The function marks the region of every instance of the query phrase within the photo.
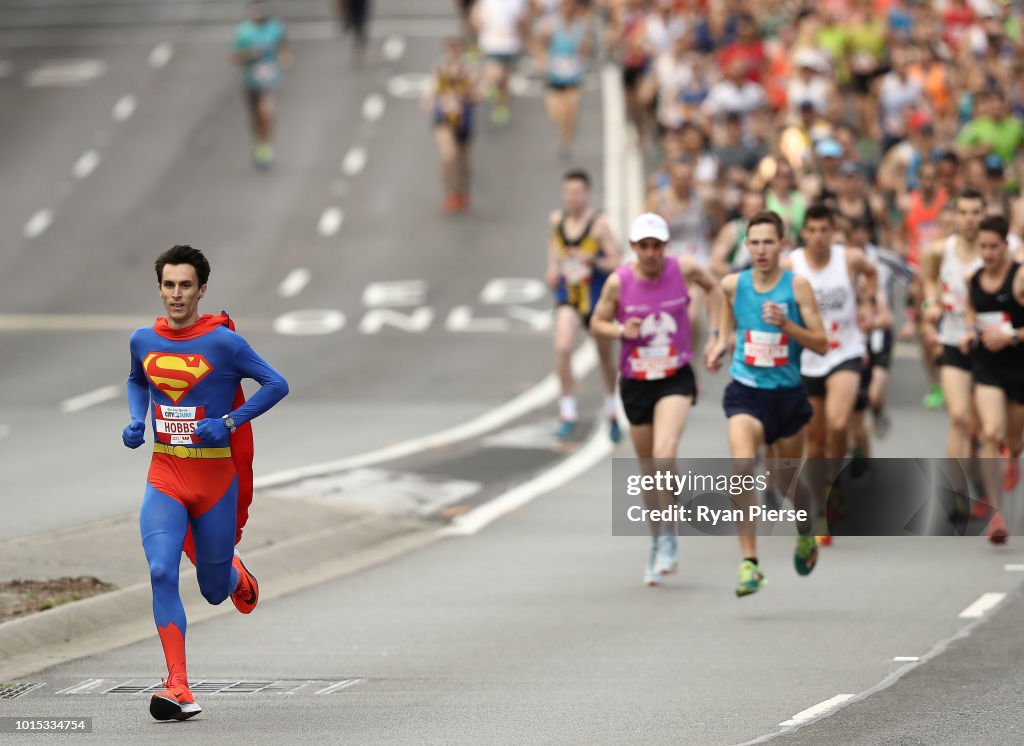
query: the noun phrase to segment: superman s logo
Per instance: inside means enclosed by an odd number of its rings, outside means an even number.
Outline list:
[[[165,394],[176,404],[193,389],[195,385],[214,369],[203,356],[198,354],[184,354],[160,352],[149,352],[143,360],[143,368],[152,385]]]

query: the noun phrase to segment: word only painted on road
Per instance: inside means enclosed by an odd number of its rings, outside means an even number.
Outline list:
[[[526,329],[538,332],[550,330],[552,323],[551,310],[528,307],[547,296],[547,285],[535,278],[493,278],[484,285],[478,297],[478,305],[487,308],[480,311],[470,304],[451,307],[443,317],[429,303],[429,286],[425,280],[407,280],[372,282],[365,287],[361,297],[364,308],[355,326],[360,333],[370,335],[389,329],[416,334],[441,326],[449,333],[500,333]],[[336,309],[304,309],[288,312],[274,319],[274,328],[278,333],[288,335],[321,335],[339,332],[348,325],[348,318],[343,311]]]

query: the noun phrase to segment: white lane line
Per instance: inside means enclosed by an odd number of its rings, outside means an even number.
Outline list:
[[[60,410],[64,413],[74,413],[85,409],[117,398],[121,395],[123,388],[115,385],[110,385],[64,400],[60,405]]]
[[[158,44],[153,48],[149,55],[148,60],[150,66],[157,69],[163,68],[169,63],[173,56],[173,47],[170,43],[165,41]]]
[[[384,41],[382,47],[382,54],[386,61],[393,62],[399,60],[404,54],[406,50],[406,44],[404,38],[398,35],[390,35]]]
[[[115,104],[112,109],[111,115],[115,121],[121,122],[125,121],[131,117],[137,108],[137,102],[135,97],[129,94],[121,97]]]
[[[305,268],[296,268],[290,272],[281,283],[278,289],[278,293],[283,297],[288,298],[292,298],[298,295],[310,281],[312,276],[310,271]]]
[[[1000,593],[990,592],[983,595],[959,614],[959,618],[979,618],[996,606],[1006,597],[1007,593]]]
[[[350,687],[360,683],[363,679],[352,679],[348,680],[344,680],[333,685],[324,688],[314,693],[316,695],[333,693]]]
[[[333,472],[372,465],[432,449],[444,447],[479,436],[496,429],[532,411],[553,402],[558,397],[559,385],[554,373],[547,376],[528,390],[513,399],[466,422],[439,432],[405,441],[376,450],[346,458],[277,472],[255,479],[253,484],[258,488],[267,488]],[[572,361],[573,372],[577,379],[583,378],[593,370],[597,362],[596,348],[589,340],[573,354]]]
[[[624,95],[621,80],[621,74],[615,65],[608,63],[601,70],[603,114],[603,129],[605,156],[604,165],[605,206],[611,230],[615,236],[623,236],[624,214],[624,207],[622,203],[622,153],[625,146],[624,112],[625,108]]]
[[[781,726],[790,726],[805,723],[834,708],[855,696],[852,694],[839,694],[832,698],[822,702],[798,713],[787,720],[778,724]]]
[[[73,176],[78,179],[85,179],[94,171],[99,164],[101,159],[99,151],[91,148],[80,156],[73,166],[72,171]]]
[[[474,534],[489,524],[537,498],[565,484],[592,468],[611,454],[614,447],[609,437],[607,422],[603,422],[578,451],[536,477],[513,488],[464,514],[455,517],[449,526],[438,530],[441,536],[466,536]]]
[[[350,177],[358,175],[365,168],[368,158],[366,149],[358,146],[353,146],[346,154],[342,163],[342,170],[345,175]]]
[[[320,218],[318,224],[318,231],[321,236],[328,237],[335,235],[338,231],[343,223],[344,217],[342,210],[336,207],[330,207],[325,209]]]
[[[64,694],[69,695],[82,693],[98,687],[105,680],[100,678],[101,679],[89,679],[67,688],[58,691],[54,693],[58,695]]]
[[[23,237],[30,239],[35,238],[42,234],[51,224],[53,220],[53,212],[49,209],[41,209],[34,214],[25,225],[23,229]]]
[[[367,96],[364,100],[362,107],[362,116],[369,121],[373,122],[379,120],[384,113],[386,104],[384,97],[375,93]]]
[[[1004,567],[1004,571],[1013,572],[1024,572],[1024,564],[1005,564]]]
[[[893,658],[893,662],[916,662],[920,660],[920,656],[897,656]]]

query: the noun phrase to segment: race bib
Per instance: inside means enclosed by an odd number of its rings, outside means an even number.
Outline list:
[[[579,284],[587,280],[591,277],[592,271],[590,264],[584,260],[574,257],[570,257],[562,260],[561,265],[561,271],[562,275],[569,284]]]
[[[276,63],[269,61],[255,63],[252,68],[251,73],[253,80],[262,85],[268,85],[274,83],[277,77],[277,67]]]
[[[946,283],[943,283],[941,296],[944,310],[949,313],[958,313],[963,314],[966,310],[966,294],[957,293],[952,291]]]
[[[779,332],[774,332],[747,330],[744,341],[743,349],[744,361],[747,365],[758,367],[782,367],[789,364],[789,342],[786,334]]]
[[[550,65],[550,72],[553,77],[563,79],[569,79],[578,77],[581,73],[581,63],[577,58],[571,57],[556,57],[551,60]]]
[[[630,358],[632,377],[638,380],[656,380],[672,376],[680,370],[680,355],[673,345],[651,345],[637,347],[632,353]]]
[[[884,347],[885,335],[885,330],[881,329],[876,329],[871,331],[869,338],[869,345],[872,352],[876,355],[882,353]]]
[[[840,325],[838,321],[828,321],[825,328],[829,350],[837,349],[841,346]]]
[[[1012,334],[1014,329],[1008,313],[999,311],[993,312],[985,312],[977,314],[977,318],[978,326],[984,330],[1000,330]]]
[[[200,442],[195,436],[195,431],[198,421],[205,418],[205,407],[188,407],[168,406],[156,404],[154,408],[154,423],[157,442],[173,445],[186,444],[195,444]]]

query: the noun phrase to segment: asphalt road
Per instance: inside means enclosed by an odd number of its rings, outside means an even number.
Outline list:
[[[145,460],[118,443],[125,407],[117,398],[67,413],[61,403],[124,381],[128,332],[160,311],[152,285],[151,259],[170,242],[189,241],[209,251],[215,264],[206,309],[229,308],[255,346],[288,376],[294,393],[257,428],[260,473],[356,453],[459,423],[520,393],[549,370],[549,336],[510,316],[508,305],[544,310],[549,299],[487,305],[479,293],[493,278],[536,278],[543,268],[544,216],[557,199],[560,166],[538,98],[521,98],[508,129],[480,128],[475,211],[461,219],[441,216],[432,141],[417,102],[389,94],[389,79],[426,71],[444,28],[448,2],[384,1],[370,65],[352,66],[345,43],[329,38],[330,16],[312,3],[295,4],[305,23],[295,42],[297,63],[281,96],[279,167],[265,175],[249,166],[241,101],[223,38],[241,3],[195,3],[172,11],[155,3],[32,6],[0,3],[0,144],[0,246],[0,536],[21,536],[136,510]],[[204,714],[185,724],[155,724],[147,714],[145,689],[156,684],[163,665],[155,639],[41,671],[25,680],[45,685],[3,705],[2,716],[92,717],[100,743],[180,743],[183,734],[225,743],[522,743],[742,743],[808,722],[779,743],[1013,743],[1019,741],[1021,544],[996,549],[979,539],[839,539],[811,576],[799,579],[791,569],[792,539],[764,540],[760,552],[770,583],[757,596],[737,601],[732,592],[738,555],[734,539],[699,538],[682,542],[680,571],[661,589],[641,587],[646,540],[611,536],[610,463],[606,462],[471,536],[447,539],[368,571],[264,603],[252,617],[223,616],[189,629],[190,671]],[[914,361],[898,360],[891,398],[895,425],[879,456],[934,456],[942,450],[944,418],[920,409],[921,375]],[[413,307],[434,311],[424,331],[362,331],[369,283],[420,280]],[[724,380],[702,376],[702,393],[682,446],[684,456],[720,456],[726,448],[719,403]],[[28,85],[29,76],[49,59],[101,59],[104,74],[73,86]],[[297,336],[275,332],[274,319],[311,308],[343,313],[346,325],[329,335]],[[587,96],[578,157],[601,174],[601,108],[597,94]],[[504,331],[451,331],[448,318],[461,305],[477,316],[509,321]],[[515,452],[482,446],[459,461],[484,473],[501,472]],[[1002,606],[973,621],[959,615],[987,593],[1008,594]],[[400,60],[382,60],[381,37],[412,28]],[[298,295],[283,298],[277,287],[295,268],[308,268],[311,279]],[[806,711],[839,696],[854,703],[817,723]],[[366,166],[347,175],[341,165],[352,147],[364,148]],[[92,148],[101,160],[87,176],[74,176],[72,167]],[[25,234],[38,210],[52,210],[52,222],[34,238]],[[136,98],[133,116],[117,122],[111,109],[128,94]],[[345,214],[336,234],[321,235],[325,209]],[[162,37],[171,40],[171,56],[162,68],[150,64]],[[364,102],[376,93],[386,104],[380,118],[364,116]]]

